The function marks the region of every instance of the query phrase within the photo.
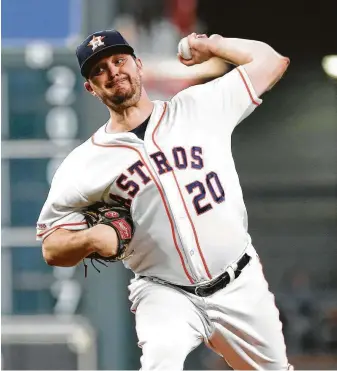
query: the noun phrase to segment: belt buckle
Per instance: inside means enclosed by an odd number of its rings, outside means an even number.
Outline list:
[[[209,287],[201,286],[197,286],[194,291],[195,295],[199,296],[200,297],[207,297],[215,293],[217,290],[214,289],[214,286]],[[206,290],[209,290],[207,293]]]
[[[207,285],[199,285],[201,286],[197,286],[194,290],[194,295],[196,295],[201,297],[210,296],[205,293],[205,289],[207,289]]]
[[[212,285],[206,284],[207,285],[202,285],[195,287],[194,292],[194,294],[200,297],[206,297],[212,294],[212,290],[210,293],[206,293],[207,288],[208,289],[212,289]]]
[[[199,292],[198,288],[199,289],[202,287],[200,286],[196,286],[194,290],[194,294],[197,296],[203,296],[198,293]]]

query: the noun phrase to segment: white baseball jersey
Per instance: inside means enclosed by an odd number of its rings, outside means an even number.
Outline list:
[[[88,228],[80,209],[103,199],[107,204],[112,194],[130,200],[132,216],[136,230],[128,249],[130,255],[123,263],[137,274],[155,277],[173,283],[183,285],[195,284],[209,280],[220,274],[241,255],[250,242],[250,237],[247,231],[247,214],[231,151],[231,135],[235,126],[252,112],[262,102],[257,96],[246,72],[242,66],[215,80],[183,90],[169,101],[154,101],[154,108],[146,130],[144,141],[131,132],[111,134],[106,131],[107,124],[102,127],[88,140],[71,152],[58,169],[54,177],[49,195],[41,212],[37,226],[37,238],[42,239],[57,228],[76,230]]]

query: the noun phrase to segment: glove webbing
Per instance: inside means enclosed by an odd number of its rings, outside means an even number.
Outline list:
[[[94,257],[90,258],[91,265],[93,266],[98,273],[100,273],[100,270],[95,266],[94,261],[95,261],[105,266],[105,267],[109,267],[108,266],[105,262],[106,260],[106,262],[110,263],[114,263],[116,261],[114,260],[109,260],[105,259],[105,261],[104,261],[98,258],[92,258]],[[86,263],[84,259],[82,259],[85,271],[84,274],[85,278],[87,278],[88,265]]]

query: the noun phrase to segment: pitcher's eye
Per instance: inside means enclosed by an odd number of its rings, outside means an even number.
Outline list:
[[[122,65],[125,60],[124,58],[120,58],[116,60],[115,65],[120,66],[118,65]]]
[[[103,73],[104,72],[104,68],[100,66],[98,66],[94,68],[91,73],[91,76],[97,76]]]

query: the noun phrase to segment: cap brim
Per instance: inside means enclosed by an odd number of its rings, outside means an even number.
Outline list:
[[[86,78],[88,78],[91,70],[94,65],[102,58],[106,56],[119,53],[128,54],[134,55],[134,50],[131,46],[123,44],[119,44],[121,45],[110,45],[99,49],[88,57],[83,63],[81,67],[81,74]]]

